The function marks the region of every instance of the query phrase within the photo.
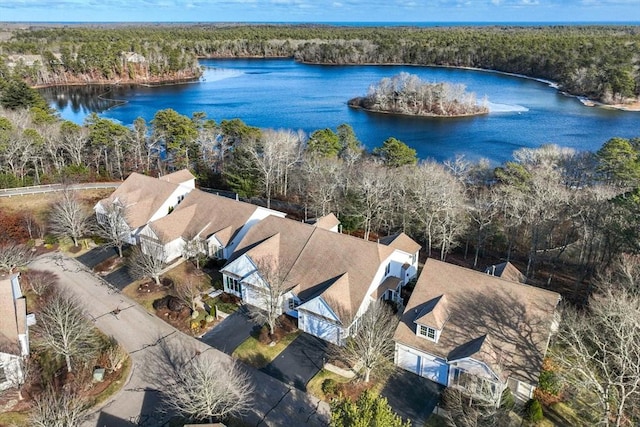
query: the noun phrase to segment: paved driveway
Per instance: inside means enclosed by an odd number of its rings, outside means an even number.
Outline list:
[[[395,411],[405,419],[410,419],[413,426],[422,426],[431,415],[436,406],[440,400],[440,396],[444,387],[432,381],[400,368],[396,368],[381,392],[382,395],[387,398],[388,402]]]
[[[249,316],[246,308],[242,307],[230,315],[210,331],[200,338],[201,341],[229,355],[231,355],[236,348],[250,336],[252,331],[257,325]]]
[[[286,383],[293,386],[301,390],[306,391],[306,386],[310,379],[314,377],[322,367],[326,358],[328,348],[328,344],[324,341],[306,333],[302,333],[288,346],[269,364],[260,370]]]
[[[103,277],[107,282],[116,288],[121,291],[135,280],[131,275],[129,269],[128,265],[124,265]]]
[[[84,265],[91,269],[95,268],[96,266],[110,258],[116,256],[118,256],[117,249],[113,247],[101,246],[94,248],[84,254],[80,255],[76,259]]]
[[[36,259],[30,264],[30,268],[50,271],[59,276],[61,286],[74,295],[94,324],[106,334],[115,338],[125,347],[132,359],[132,373],[121,391],[88,417],[81,427],[130,427],[134,425],[140,427],[151,427],[166,426],[172,414],[164,411],[162,396],[170,395],[171,389],[162,378],[162,373],[153,372],[153,366],[163,354],[163,347],[177,348],[197,357],[214,357],[231,361],[230,357],[178,331],[131,300],[96,278],[93,274],[74,260],[59,254],[47,254]],[[286,385],[252,368],[246,368],[253,387],[253,407],[242,419],[249,426],[327,426],[329,418],[329,408],[327,404],[307,394]],[[111,313],[116,307],[122,311],[116,316]]]

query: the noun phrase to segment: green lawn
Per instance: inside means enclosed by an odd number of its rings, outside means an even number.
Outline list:
[[[277,357],[302,331],[297,330],[287,335],[273,346],[261,344],[257,339],[251,336],[236,348],[232,355],[233,357],[259,369],[260,368],[264,367]]]
[[[327,379],[332,379],[338,383],[346,383],[351,380],[340,375],[334,373],[325,369],[321,369],[308,383],[306,387],[307,388],[307,392],[320,399],[327,401],[328,399],[322,390],[322,383]]]

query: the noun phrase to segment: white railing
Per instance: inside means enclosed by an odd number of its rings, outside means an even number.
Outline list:
[[[103,183],[98,183],[76,184],[71,185],[57,184],[50,184],[24,187],[8,188],[0,189],[0,197],[7,197],[54,192],[61,191],[67,188],[77,190],[104,189],[111,188],[117,188],[122,183],[118,182],[107,182]]]

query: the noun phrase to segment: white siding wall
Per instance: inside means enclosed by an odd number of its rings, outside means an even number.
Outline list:
[[[224,258],[229,259],[240,242],[252,226],[256,224],[261,220],[271,215],[277,216],[283,218],[287,215],[285,213],[260,207],[258,207],[247,221],[224,249]]]
[[[183,196],[190,192],[193,188],[189,186],[185,185],[180,185],[167,199],[160,207],[151,217],[148,222],[152,222],[165,216],[169,214],[169,208],[177,206],[181,196]]]

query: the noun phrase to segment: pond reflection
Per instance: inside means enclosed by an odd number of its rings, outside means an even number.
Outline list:
[[[69,111],[76,115],[88,115],[93,112],[101,113],[111,108],[128,103],[125,99],[127,91],[131,89],[130,85],[117,85],[112,86],[104,85],[92,85],[88,86],[70,86],[64,87],[58,86],[43,88],[39,90],[50,106],[60,111]]]

